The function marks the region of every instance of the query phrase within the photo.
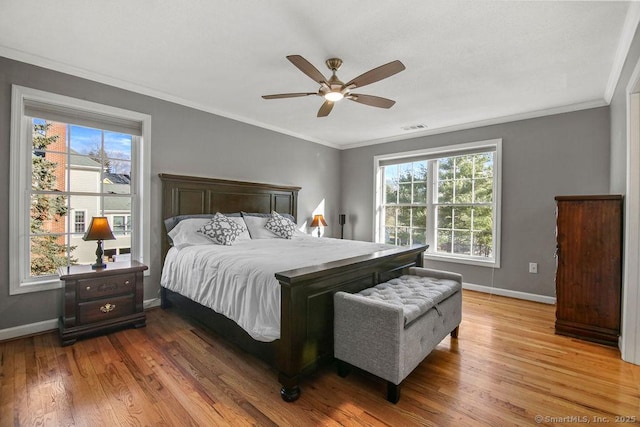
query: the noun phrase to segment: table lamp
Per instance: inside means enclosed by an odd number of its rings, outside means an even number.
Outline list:
[[[322,214],[317,214],[316,216],[315,214],[311,224],[311,227],[318,227],[318,237],[322,237],[321,236],[320,226],[327,226],[327,224]]]
[[[97,241],[96,258],[96,263],[92,265],[92,269],[101,269],[106,268],[106,264],[103,261],[103,253],[102,240],[114,240],[115,238],[110,228],[107,217],[93,217],[89,226],[83,237],[83,240],[88,241]]]

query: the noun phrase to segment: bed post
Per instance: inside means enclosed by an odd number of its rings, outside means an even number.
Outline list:
[[[160,305],[162,309],[166,309],[171,307],[172,305],[170,301],[167,296],[167,289],[161,286],[160,291],[161,303]]]
[[[302,368],[302,339],[305,335],[304,327],[306,320],[305,316],[296,315],[296,303],[295,299],[297,292],[290,284],[280,281],[281,293],[281,313],[280,336],[278,348],[278,356],[276,359],[276,367],[278,370],[278,380],[282,386],[280,392],[282,399],[287,402],[292,402],[298,399],[301,393],[301,390],[299,385]]]

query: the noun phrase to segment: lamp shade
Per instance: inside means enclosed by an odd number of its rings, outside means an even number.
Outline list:
[[[327,226],[327,224],[322,214],[317,214],[316,216],[315,214],[311,224],[311,227],[317,227],[321,225],[323,226]]]
[[[110,228],[107,217],[93,217],[90,224],[83,237],[83,240],[87,241],[104,240],[114,240],[115,238]]]

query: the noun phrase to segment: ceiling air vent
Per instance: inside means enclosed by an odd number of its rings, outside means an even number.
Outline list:
[[[402,127],[401,129],[405,131],[410,131],[427,129],[427,125],[422,124],[418,124],[416,125],[411,125]]]

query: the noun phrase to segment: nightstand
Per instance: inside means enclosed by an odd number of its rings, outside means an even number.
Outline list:
[[[80,336],[102,332],[124,325],[132,325],[137,328],[146,326],[146,316],[143,310],[143,271],[148,270],[147,266],[136,261],[122,262],[107,263],[107,268],[93,270],[90,265],[77,265],[59,268],[58,273],[63,284],[64,293],[63,304],[63,314],[59,322],[59,331],[63,346],[73,344]]]

